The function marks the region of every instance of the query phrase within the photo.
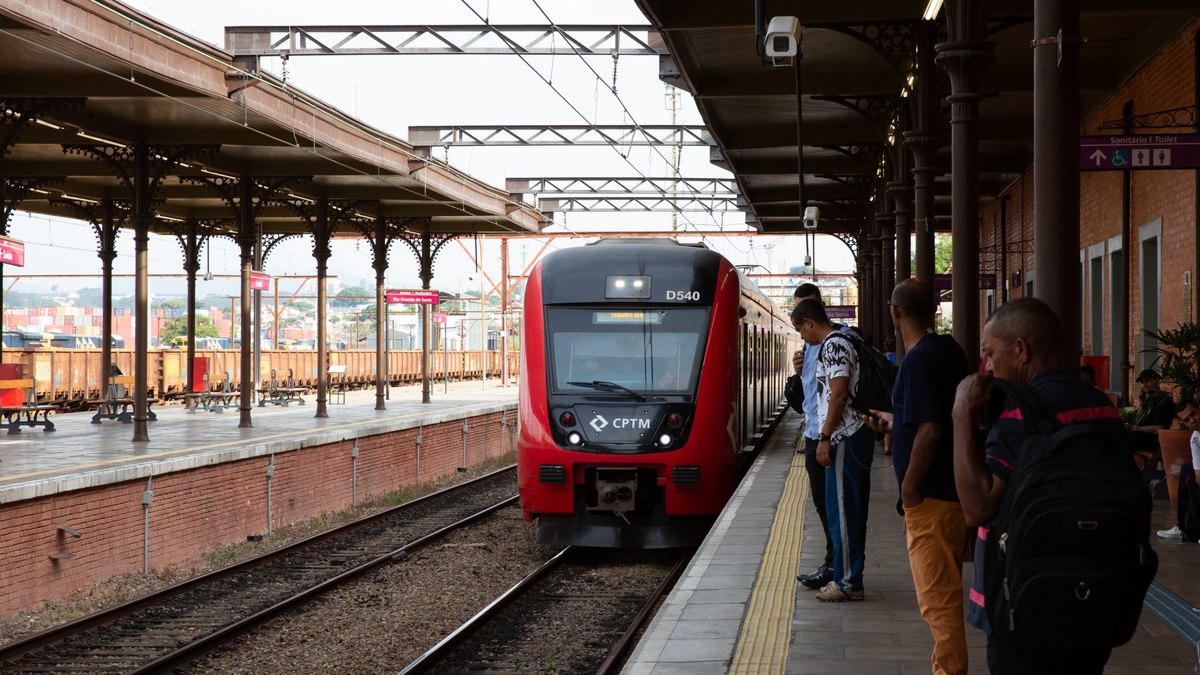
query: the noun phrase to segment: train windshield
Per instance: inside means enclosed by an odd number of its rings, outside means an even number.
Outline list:
[[[546,319],[553,382],[555,391],[583,391],[589,388],[570,384],[576,382],[606,381],[637,392],[681,393],[694,390],[708,325],[709,309],[702,307],[673,308],[667,309],[615,309],[547,308]]]

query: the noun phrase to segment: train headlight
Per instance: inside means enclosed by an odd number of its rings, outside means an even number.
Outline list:
[[[582,435],[578,432],[574,431],[567,435],[567,441],[569,445],[576,446],[582,445],[583,439]]]
[[[609,299],[650,299],[651,277],[647,275],[635,276],[611,275],[607,277],[605,297]]]
[[[660,447],[669,447],[673,440],[672,436],[664,433],[658,439],[658,443]]]

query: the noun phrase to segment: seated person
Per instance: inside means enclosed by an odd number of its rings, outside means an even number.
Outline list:
[[[1200,409],[1194,401],[1182,400],[1176,407],[1176,416],[1188,430],[1193,431],[1190,437],[1191,463],[1183,463],[1180,468],[1176,520],[1176,525],[1169,529],[1157,531],[1157,536],[1164,539],[1172,539],[1195,543],[1200,536],[1200,518],[1196,517],[1200,514],[1200,490],[1197,489],[1194,468],[1200,465]]]
[[[1138,395],[1139,404],[1132,423],[1126,425],[1126,434],[1127,446],[1131,452],[1143,451],[1156,453],[1160,450],[1157,432],[1161,429],[1169,429],[1174,421],[1174,403],[1170,394],[1160,389],[1160,378],[1157,372],[1149,368],[1140,372],[1136,380],[1143,387]]]

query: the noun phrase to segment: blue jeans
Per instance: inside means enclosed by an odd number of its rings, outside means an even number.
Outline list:
[[[874,432],[864,425],[859,431],[831,448],[832,466],[825,469],[826,493],[826,507],[828,515],[828,533],[833,546],[833,579],[842,590],[863,591],[862,577],[865,563],[865,542],[871,477],[870,472],[874,449]]]

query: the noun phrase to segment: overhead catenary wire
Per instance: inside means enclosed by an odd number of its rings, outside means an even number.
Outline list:
[[[518,58],[562,100],[581,120],[590,125],[596,125],[573,103],[522,54],[516,51]],[[630,110],[616,93],[613,87],[603,82],[603,79],[587,61],[570,40],[566,40],[567,44],[571,45],[572,50],[588,68],[599,83],[603,84],[617,99],[626,115],[637,129],[641,127]],[[644,173],[630,160],[628,156],[615,147],[610,145],[614,150],[642,179],[649,180],[648,176]],[[486,18],[471,6],[467,0],[460,0],[485,26],[489,25]],[[704,232],[684,214],[684,219],[701,238],[705,239],[709,233]],[[556,34],[562,32],[536,1],[533,3],[546,19],[555,29]],[[651,145],[652,150],[666,161],[665,157],[657,147]],[[664,197],[669,197],[665,190],[658,188]]]
[[[415,160],[419,158],[402,146],[389,142],[385,136],[375,133],[371,128],[335,109],[321,109],[305,98],[298,95],[295,89],[247,71],[177,38],[122,11],[117,7],[99,0],[90,0],[91,4],[114,13],[130,24],[201,56],[238,76],[253,80],[260,86],[267,87],[286,95],[291,99],[293,106],[304,106],[313,114],[323,112],[342,118],[355,126],[357,130],[387,149]],[[246,117],[242,120],[232,119],[193,103],[187,99],[161,91],[130,76],[107,70],[100,65],[63,53],[54,53],[59,57],[126,83],[130,83],[147,92],[189,108],[198,113],[231,124],[276,142],[296,147],[336,166],[364,176],[375,176],[382,181],[383,176],[373,174],[339,160],[320,154],[316,146],[305,148],[295,139],[289,140],[254,127]],[[0,34],[43,52],[51,53],[50,49],[10,30],[0,29]],[[495,217],[483,217],[482,221],[517,234],[524,232]],[[478,179],[447,164],[441,167],[463,180],[478,183]],[[388,183],[388,187],[417,196],[425,196],[422,192],[405,186]],[[476,218],[480,216],[459,205],[447,201],[446,206]]]

